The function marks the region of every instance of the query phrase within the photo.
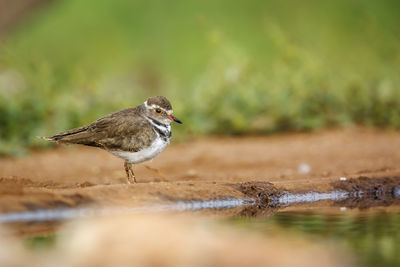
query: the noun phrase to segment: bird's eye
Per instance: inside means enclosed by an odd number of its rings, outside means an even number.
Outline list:
[[[160,108],[156,108],[155,111],[155,113],[160,114],[162,113],[162,110]]]

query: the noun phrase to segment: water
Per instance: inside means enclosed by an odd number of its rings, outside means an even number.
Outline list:
[[[0,215],[0,223],[32,222],[60,221],[67,220],[100,216],[109,216],[123,214],[148,213],[153,213],[173,211],[193,211],[207,209],[226,209],[243,206],[253,205],[255,201],[254,199],[245,199],[231,198],[229,199],[198,201],[180,201],[173,203],[151,205],[134,207],[121,207],[117,206],[113,207],[91,208],[65,208],[46,210],[43,209],[30,211],[14,212],[5,213]]]
[[[244,199],[234,198],[229,199],[194,201],[180,201],[171,203],[132,207],[113,207],[91,208],[65,208],[46,210],[41,209],[37,210],[5,213],[0,215],[0,223],[27,222],[34,222],[57,221],[99,216],[105,216],[121,214],[130,214],[148,212],[187,211],[191,211],[207,209],[225,209],[250,206],[257,204],[257,199],[249,198]],[[344,200],[355,196],[347,192],[335,190],[328,193],[311,192],[296,194],[285,192],[279,197],[272,198],[270,205],[274,206],[278,205],[287,206],[295,204],[317,202],[323,200],[330,200],[335,201]]]
[[[344,200],[350,197],[350,193],[343,191],[335,190],[328,193],[313,192],[299,193],[291,193],[287,192],[283,193],[279,198],[273,199],[274,204],[283,205],[287,206],[288,205],[296,204],[301,203],[309,203],[316,202],[324,200],[328,200],[337,201]]]
[[[259,218],[255,217],[236,217],[224,220],[222,222],[241,229],[245,228],[250,231],[255,231],[262,235],[276,234],[277,230],[282,230],[290,235],[301,235],[305,238],[317,243],[331,243],[356,256],[359,266],[373,267],[400,266],[400,212],[396,211],[392,212],[384,211],[363,211],[347,209],[344,211],[339,206],[321,210],[315,210],[311,211],[307,209],[294,211],[279,211],[268,217]],[[55,244],[56,239],[53,234],[52,236],[28,238],[25,241],[26,245],[33,250],[39,250],[48,249]]]
[[[337,208],[337,213],[332,213],[332,209],[327,213],[321,213],[321,211],[314,211],[304,210],[285,212],[278,212],[267,218],[234,218],[228,222],[239,227],[257,231],[262,235],[266,235],[279,229],[283,229],[286,232],[303,235],[314,242],[331,242],[353,253],[358,260],[360,266],[400,266],[400,212],[367,211],[359,212],[348,210],[344,212]]]
[[[0,215],[0,223],[63,221],[80,218],[149,212],[187,212],[201,210],[215,210],[228,209],[240,210],[227,223],[240,228],[246,228],[253,231],[258,231],[260,235],[267,235],[279,229],[293,234],[300,235],[315,242],[331,242],[356,255],[360,266],[400,266],[400,197],[399,188],[397,187],[388,195],[366,195],[361,192],[349,192],[337,190],[326,193],[312,192],[298,193],[282,192],[278,197],[271,197],[269,205],[260,210],[257,199],[231,199],[196,201],[181,201],[163,204],[132,207],[68,208],[49,210],[37,210],[7,213]],[[34,247],[45,244],[49,240],[40,237],[27,240]],[[55,242],[50,236],[50,244]]]

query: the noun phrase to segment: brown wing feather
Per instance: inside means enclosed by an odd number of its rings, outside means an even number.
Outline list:
[[[97,120],[90,125],[77,128],[54,135],[44,139],[62,143],[79,144],[100,147],[109,150],[119,150],[136,152],[140,150],[141,148],[150,146],[151,143],[155,136],[155,132],[153,130],[151,125],[139,115],[140,106],[119,111],[117,111]]]

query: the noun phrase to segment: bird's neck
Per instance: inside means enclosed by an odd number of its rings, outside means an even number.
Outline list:
[[[166,124],[160,122],[155,120],[155,119],[148,117],[145,118],[149,121],[149,122],[158,136],[162,138],[165,141],[169,141],[169,139],[171,136],[171,127],[170,123]]]

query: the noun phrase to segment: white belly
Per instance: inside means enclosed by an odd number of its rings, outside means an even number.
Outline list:
[[[143,162],[152,159],[165,149],[166,146],[168,145],[169,141],[166,142],[161,139],[163,138],[156,138],[150,146],[143,149],[137,152],[133,152],[119,151],[118,150],[112,151],[108,151],[114,155],[123,159],[129,163],[134,163],[134,164]]]

